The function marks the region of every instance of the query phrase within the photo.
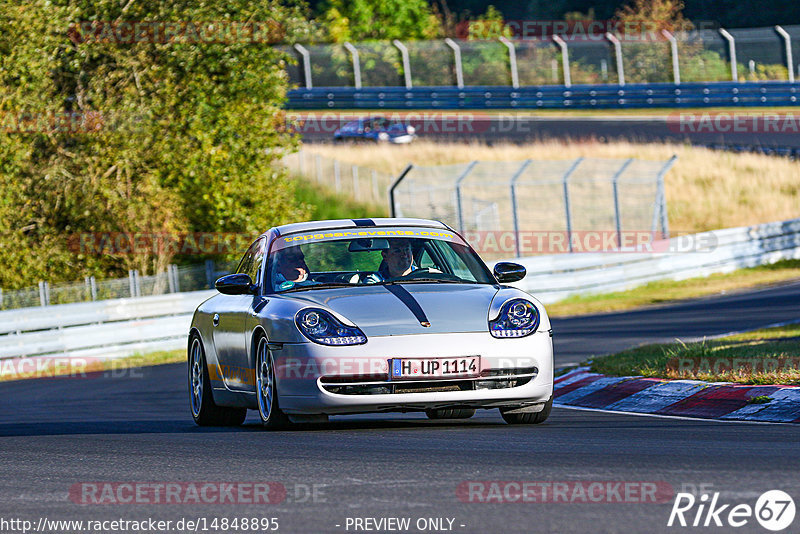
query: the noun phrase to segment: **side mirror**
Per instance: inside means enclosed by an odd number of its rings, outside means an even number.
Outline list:
[[[501,283],[512,283],[523,279],[526,274],[526,268],[523,266],[515,263],[507,262],[500,262],[495,265],[493,273],[496,279]]]
[[[215,281],[215,288],[221,293],[231,295],[238,295],[255,294],[256,290],[249,275],[244,273],[238,273],[224,276]]]

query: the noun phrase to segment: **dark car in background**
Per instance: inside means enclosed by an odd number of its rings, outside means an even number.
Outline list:
[[[402,122],[382,117],[369,117],[355,120],[346,124],[334,132],[334,141],[361,141],[384,142],[396,144],[406,144],[412,142],[416,137],[415,128]]]

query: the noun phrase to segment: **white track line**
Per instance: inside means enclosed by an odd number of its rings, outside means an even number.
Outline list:
[[[697,421],[721,423],[751,424],[756,425],[783,425],[800,426],[790,422],[749,421],[747,420],[726,420],[679,416],[619,411],[564,405],[554,403],[552,407],[573,410],[598,412],[610,414],[623,415],[671,419],[690,421]]]

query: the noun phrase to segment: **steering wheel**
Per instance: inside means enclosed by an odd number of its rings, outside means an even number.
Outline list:
[[[343,273],[344,274],[339,274],[334,277],[333,281],[337,283],[353,283],[352,280],[354,276],[353,274]]]
[[[395,281],[400,280],[404,280],[413,279],[419,275],[428,274],[432,271],[428,268],[418,268],[405,275],[400,276],[391,278],[388,280]]]
[[[375,273],[369,272],[358,272],[354,273],[348,273],[340,274],[335,277],[335,282],[357,284],[365,284],[376,283],[379,279],[370,279],[370,277],[375,275]]]
[[[461,277],[451,274],[442,272],[437,269],[423,268],[419,268],[404,276],[392,278],[391,281],[413,280],[427,274],[431,274],[435,275],[431,279],[435,281],[441,280],[442,281],[462,281]]]

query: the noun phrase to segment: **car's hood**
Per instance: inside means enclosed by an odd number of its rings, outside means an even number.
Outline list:
[[[329,309],[343,316],[355,324],[368,336],[398,335],[455,332],[488,332],[488,316],[491,302],[498,290],[496,286],[480,284],[417,284],[380,285],[303,291],[290,294],[293,300]],[[422,322],[429,322],[430,326],[423,326]]]

